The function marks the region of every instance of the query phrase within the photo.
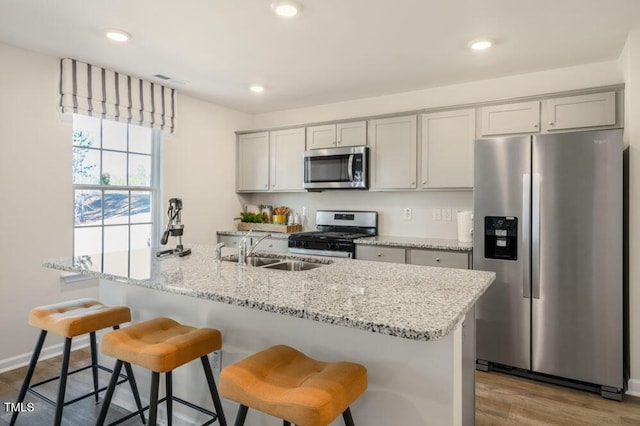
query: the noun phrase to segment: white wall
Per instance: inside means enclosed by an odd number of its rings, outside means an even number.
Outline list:
[[[631,373],[630,390],[636,395],[640,396],[640,332],[640,313],[637,308],[640,304],[640,265],[637,261],[640,251],[640,126],[640,30],[635,30],[629,34],[626,45],[620,59],[621,70],[624,74],[626,84],[625,89],[625,144],[629,149],[629,270],[629,291],[630,353]]]
[[[59,272],[41,267],[46,258],[71,256],[72,247],[73,203],[71,177],[71,157],[72,125],[60,119],[57,110],[60,60],[0,43],[0,186],[1,190],[0,215],[1,232],[0,261],[0,371],[27,363],[39,332],[27,324],[28,311],[35,306],[82,297],[98,297],[97,286],[92,283],[62,284]],[[231,227],[241,205],[234,191],[235,141],[234,130],[249,126],[250,116],[194,99],[178,95],[178,132],[165,138],[165,180],[164,198],[182,197],[184,202],[185,244],[215,241],[215,230]],[[62,339],[52,335],[47,341],[47,346],[61,343]],[[48,353],[60,349],[53,346]]]

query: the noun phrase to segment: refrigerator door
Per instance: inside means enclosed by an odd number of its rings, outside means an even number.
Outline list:
[[[474,222],[473,269],[495,271],[497,278],[476,305],[476,356],[478,360],[489,361],[526,369],[530,369],[530,306],[529,253],[531,136],[476,140],[474,144]],[[509,224],[516,229],[501,229]],[[510,246],[515,240],[515,248]]]
[[[623,247],[622,130],[609,130],[536,136],[533,141],[532,162],[533,189],[532,194],[532,371],[618,388],[623,388],[623,324],[622,253]]]

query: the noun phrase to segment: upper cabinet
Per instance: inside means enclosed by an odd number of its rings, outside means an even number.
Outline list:
[[[369,141],[371,161],[371,189],[378,190],[407,189],[415,189],[417,181],[417,119],[415,115],[372,120],[369,123]]]
[[[615,92],[600,93],[551,99],[543,101],[542,116],[543,129],[546,133],[561,130],[607,126],[614,126],[616,123],[616,105]]]
[[[622,113],[616,109],[616,91],[554,98],[537,101],[484,107],[480,108],[481,120],[480,137],[512,134],[563,131],[593,128],[614,127],[618,126],[618,117]]]
[[[528,102],[484,107],[481,108],[481,136],[489,136],[506,134],[529,133],[538,132],[540,129],[540,101]]]
[[[421,137],[420,141],[421,155],[421,169],[420,187],[424,189],[447,188],[473,188],[473,142],[475,138],[475,109],[465,109],[437,113],[421,114]]]
[[[239,135],[237,141],[237,184],[236,188],[238,192],[292,191],[303,191],[303,155],[305,148],[305,128],[297,128],[267,132],[263,132]]]
[[[351,122],[325,125],[311,126],[306,128],[307,145],[307,149],[316,149],[337,147],[366,145],[366,135],[367,125],[366,121]]]
[[[296,128],[270,132],[270,189],[273,191],[303,191],[303,156],[305,149],[305,128]]]
[[[243,191],[252,192],[269,190],[269,132],[261,132],[259,133],[247,134],[239,135],[237,142],[237,191]]]

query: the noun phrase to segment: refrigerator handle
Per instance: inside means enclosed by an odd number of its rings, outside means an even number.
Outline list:
[[[521,226],[522,254],[521,258],[522,270],[522,284],[523,298],[530,298],[531,296],[530,268],[529,255],[529,237],[530,231],[529,220],[531,212],[531,181],[530,174],[523,174],[522,179],[522,201]]]
[[[541,175],[535,172],[532,176],[532,225],[531,234],[532,238],[531,251],[531,267],[532,295],[534,299],[540,299],[540,240],[541,218],[540,206],[541,194]]]

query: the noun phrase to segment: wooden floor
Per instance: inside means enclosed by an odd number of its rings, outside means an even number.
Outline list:
[[[626,395],[622,403],[603,399],[599,395],[497,373],[477,372],[476,403],[476,425],[481,426],[520,425],[524,426],[533,425],[545,426],[550,425],[574,426],[598,425],[640,425],[640,398]],[[66,407],[63,425],[76,426],[84,426],[94,424],[101,406],[89,398],[80,402]],[[27,400],[36,404],[33,412],[20,414],[17,425],[37,426],[50,424],[54,414],[53,407],[28,394]],[[0,402],[15,402],[26,368],[20,368],[0,375]],[[72,397],[91,389],[91,376],[89,370],[72,376],[68,383],[68,395]],[[40,380],[57,374],[59,367],[59,357],[41,362],[36,370],[34,380]],[[72,367],[86,364],[89,357],[87,349],[73,352],[71,361]],[[12,414],[6,412],[3,404],[0,411],[0,425],[8,425]],[[135,418],[122,424],[126,426],[140,424]],[[101,373],[101,383],[107,384],[108,373]],[[46,389],[51,395],[55,395],[56,389],[54,385]],[[114,412],[108,418],[116,418],[121,414]]]

